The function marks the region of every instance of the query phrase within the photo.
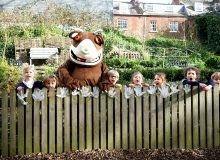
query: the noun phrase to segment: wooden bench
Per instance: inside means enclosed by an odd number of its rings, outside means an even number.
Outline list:
[[[32,60],[35,59],[49,59],[51,58],[56,59],[57,64],[58,62],[58,48],[30,48],[30,64],[32,64]]]

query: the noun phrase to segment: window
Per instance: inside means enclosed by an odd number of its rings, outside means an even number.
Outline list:
[[[169,5],[170,6],[167,6],[165,11],[168,12],[173,12],[173,6]]]
[[[157,32],[157,22],[155,21],[151,21],[150,24],[150,32]]]
[[[154,11],[154,9],[153,5],[145,5],[144,7],[145,11],[152,12]]]
[[[171,32],[177,32],[178,30],[178,22],[172,21],[172,23],[171,21],[169,25],[170,31]]]
[[[203,12],[203,3],[199,2],[195,2],[194,5],[194,10],[197,12]]]
[[[118,28],[125,30],[128,29],[128,21],[125,19],[119,19],[118,22]]]

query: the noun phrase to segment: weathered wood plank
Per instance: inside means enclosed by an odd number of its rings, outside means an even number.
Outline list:
[[[12,156],[16,155],[16,124],[17,120],[16,115],[17,111],[16,104],[16,92],[15,90],[11,90],[10,95],[10,103],[9,101],[10,105],[10,142],[9,140],[10,146],[10,156]]]
[[[207,148],[212,148],[213,146],[213,125],[212,120],[213,118],[212,113],[213,115],[212,111],[213,113],[212,104],[213,106],[212,101],[212,90],[206,91],[207,94],[206,95],[207,100],[206,98],[207,107],[206,105],[207,111]]]
[[[165,123],[164,121],[165,127],[164,125],[165,129],[165,148],[167,149],[171,149],[171,113],[170,115],[171,109],[171,104],[172,106],[170,99],[170,97],[168,97],[164,99],[165,103],[164,101],[164,108],[165,116],[164,114],[165,118],[164,116]]]
[[[127,100],[124,93],[124,88],[123,86],[122,95],[122,105],[121,103],[122,107],[122,148],[124,149],[128,149],[128,98]]]
[[[136,131],[135,124],[135,109],[134,96],[131,96],[129,100],[129,149],[135,149],[135,129]]]
[[[186,148],[192,149],[192,115],[191,117],[192,111],[191,96],[191,90],[190,92],[186,94],[186,101],[185,99],[186,103]]]
[[[199,90],[198,87],[194,87],[193,90],[192,97],[192,101],[193,117],[193,123],[192,121],[193,125],[192,123],[193,131],[192,129],[193,133],[193,148],[198,148],[199,146],[199,124],[198,113],[199,109],[198,100],[198,94]]]
[[[200,147],[205,148],[206,148],[206,115],[205,100],[205,92],[200,92],[199,100],[200,104],[200,128],[199,133],[200,131]]]
[[[71,98],[72,104],[72,115],[71,119],[72,123],[72,150],[77,150],[78,148],[78,144],[79,146],[78,141],[78,115],[77,117],[78,109],[78,96],[72,96],[72,100]]]
[[[101,102],[100,110],[101,112],[101,149],[105,149],[107,148],[106,144],[107,146],[106,139],[106,124],[107,124],[106,122],[107,118],[106,113],[107,109],[106,111],[106,94],[102,93],[101,96],[101,100],[100,98]]]
[[[51,97],[49,99],[49,138],[48,136],[49,140],[49,153],[54,153],[55,151],[55,138],[56,140],[55,133],[55,108],[56,110],[55,103],[55,92],[54,94],[55,90],[52,88],[50,88]]]
[[[47,121],[48,115],[48,105],[47,90],[45,87],[43,90],[45,97],[43,101],[42,100],[41,111],[42,116],[41,119],[41,143],[42,149],[41,147],[42,153],[48,153],[48,128],[47,130],[48,124],[48,119]]]
[[[120,89],[115,90],[117,91],[117,95],[116,93],[117,97],[113,100],[115,100],[115,149],[120,149],[121,147],[121,126],[120,128],[121,120],[121,113],[120,102],[122,97],[120,95]]]
[[[219,134],[220,134],[219,130],[220,132],[219,123],[219,115],[220,117],[219,113],[220,111],[219,106],[220,108],[219,104],[220,106],[219,101],[220,103],[219,98],[219,86],[215,85],[213,95],[213,99],[214,111],[213,109],[214,115],[214,147],[218,147],[220,144],[220,139]]]
[[[157,115],[158,129],[158,148],[164,148],[164,124],[163,119],[164,121],[163,112],[164,114],[163,102],[163,98],[160,97],[160,95],[157,96],[157,102],[158,100],[157,105],[157,109],[158,117]]]
[[[135,98],[136,102],[135,107],[136,105],[136,147],[137,149],[141,149],[142,147],[142,122],[143,124],[142,119],[142,96],[139,96]]]
[[[94,131],[93,129],[94,134],[93,132],[94,136],[93,138],[94,140],[94,149],[98,149],[100,147],[99,144],[99,135],[100,137],[99,132],[99,127],[100,129],[99,124],[100,115],[99,112],[99,97],[95,98],[93,98],[93,125]]]
[[[68,96],[64,98],[64,150],[65,152],[70,151],[70,96]]]
[[[26,138],[26,148],[25,153],[28,154],[32,153],[32,127],[33,129],[32,122],[32,101],[33,103],[32,98],[32,92],[30,89],[28,94],[27,101],[28,103],[25,108],[26,110],[26,120],[25,118],[26,124],[25,129],[26,133],[25,136],[26,134],[25,140]]]
[[[57,124],[56,122],[57,129],[56,127],[57,136],[56,134],[57,149],[57,153],[62,153],[64,151],[63,142],[63,129],[60,128],[63,128],[63,100],[64,102],[63,98],[59,97],[57,97],[57,107],[56,105],[57,113],[57,122],[56,120]],[[58,87],[57,91],[57,95],[58,95],[62,94],[60,92],[60,90]]]
[[[87,149],[91,150],[92,148],[92,101],[91,97],[87,97],[85,101],[86,101],[86,149]]]
[[[149,94],[144,94],[143,97],[143,136],[144,140],[143,144],[144,148],[145,148],[149,149],[150,147],[149,136],[150,136],[149,132],[150,134],[150,117],[149,102]]]
[[[79,149],[81,150],[85,149],[85,104],[84,97],[80,96],[79,97]]]
[[[40,113],[41,115],[40,110],[40,101],[34,101],[33,104],[34,108],[33,106],[33,120],[34,118],[33,125],[34,123],[33,130],[34,130],[33,133],[33,138],[34,136],[33,143],[33,147],[34,147],[33,149],[34,153],[39,153],[40,151]]]
[[[9,152],[8,147],[8,93],[6,91],[2,91],[1,98],[2,96],[2,104],[1,102],[2,110],[2,118],[1,123],[2,121],[1,139],[2,140],[1,143],[2,154],[4,157],[8,156]]]
[[[108,133],[107,136],[108,134],[107,141],[108,139],[107,143],[108,149],[113,149],[114,145],[113,147],[114,143],[113,138],[113,131],[114,133],[113,128],[113,111],[114,105],[113,103],[114,99],[110,97],[108,97],[107,102],[108,100],[107,109],[107,115],[108,113],[107,118],[107,123],[108,121],[107,126],[108,129],[107,132]]]
[[[178,132],[177,128],[178,130],[177,124],[178,120],[177,117],[178,103],[177,94],[175,93],[176,94],[172,94],[172,119],[171,117],[172,121],[172,148],[178,148]]]
[[[157,145],[156,134],[157,134],[156,129],[156,95],[150,95],[150,100],[151,118],[150,116],[151,122],[151,138],[150,136],[151,143],[150,141],[151,145],[151,149],[156,149]]]
[[[179,140],[179,148],[185,148],[185,109],[184,94],[184,90],[181,88],[179,92],[179,103],[178,101],[179,109],[179,136],[178,134]]]

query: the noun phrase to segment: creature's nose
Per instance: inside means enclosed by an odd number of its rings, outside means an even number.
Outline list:
[[[84,55],[90,54],[89,53],[89,49],[86,47],[82,47],[81,49]]]

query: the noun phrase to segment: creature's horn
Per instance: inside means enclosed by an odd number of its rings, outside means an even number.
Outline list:
[[[74,30],[72,31],[84,32],[82,29],[78,28],[74,28]]]
[[[98,30],[94,32],[94,34],[98,34],[104,31],[102,29],[98,29]]]

